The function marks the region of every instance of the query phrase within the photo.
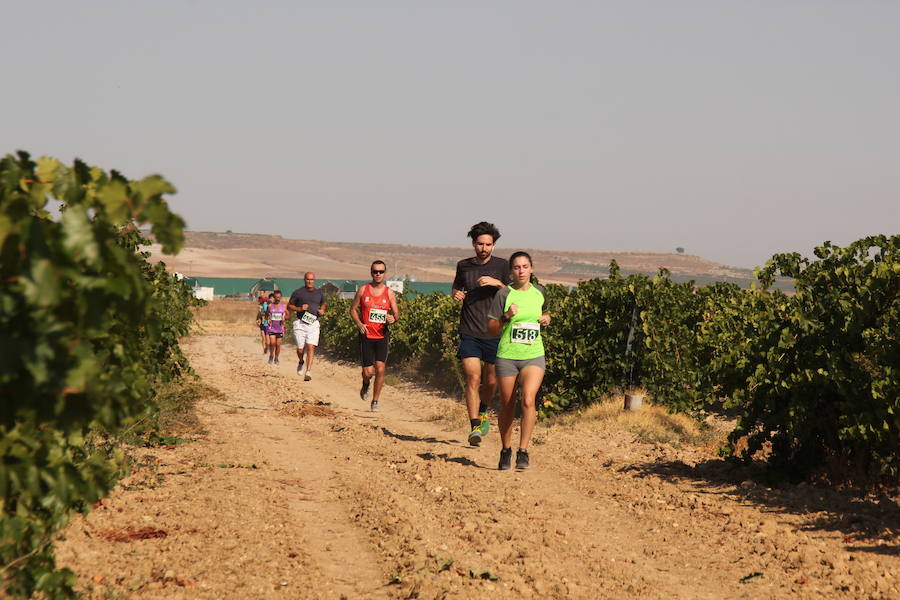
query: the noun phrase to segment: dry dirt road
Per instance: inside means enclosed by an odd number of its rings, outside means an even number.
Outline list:
[[[854,499],[833,491],[801,486],[772,489],[734,479],[734,473],[699,450],[641,443],[626,431],[600,430],[588,423],[567,427],[542,425],[538,428],[529,472],[497,472],[499,443],[495,428],[480,449],[466,446],[461,407],[449,398],[405,384],[385,388],[381,413],[370,413],[358,397],[358,368],[320,359],[310,383],[296,376],[292,348],[286,348],[281,366],[266,365],[257,342],[248,335],[206,335],[193,336],[185,346],[200,377],[222,394],[199,402],[202,430],[190,443],[141,452],[141,466],[86,518],[75,518],[57,545],[60,564],[74,569],[87,598],[612,598],[616,599],[847,598],[900,598],[900,519],[895,501],[887,498]]]

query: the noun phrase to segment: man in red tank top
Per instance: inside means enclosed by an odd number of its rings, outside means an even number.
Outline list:
[[[388,353],[389,337],[388,325],[399,321],[399,311],[395,293],[385,284],[386,266],[383,261],[377,260],[371,264],[372,281],[358,289],[349,312],[360,333],[359,339],[362,362],[362,383],[359,396],[364,400],[369,399],[370,383],[373,376],[375,380],[371,397],[370,409],[376,412],[379,408],[379,400],[384,381],[385,367]]]

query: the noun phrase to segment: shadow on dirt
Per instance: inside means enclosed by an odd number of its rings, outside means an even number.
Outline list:
[[[483,466],[465,457],[454,457],[447,454],[420,453],[416,456],[426,460],[442,460],[449,463],[455,463],[481,469],[487,469],[488,467]]]
[[[622,473],[630,473],[638,477],[655,476],[671,482],[694,482],[704,493],[725,494],[737,499],[769,508],[775,512],[808,515],[808,521],[801,529],[807,531],[830,531],[842,533],[848,551],[900,555],[900,545],[896,542],[900,534],[900,507],[896,499],[882,493],[861,495],[859,491],[841,490],[804,484],[784,484],[771,488],[759,483],[761,470],[752,466],[735,465],[723,460],[707,460],[692,466],[680,461],[636,464],[619,469]],[[866,542],[875,544],[866,546],[852,545]]]
[[[448,445],[459,446],[458,442],[447,440],[442,440],[431,436],[427,437],[423,437],[412,435],[401,434],[395,433],[383,426],[377,427],[382,433],[389,437],[402,441],[424,442],[431,443],[436,443]]]
[[[885,545],[883,546],[848,546],[846,550],[854,552],[866,552],[885,555],[896,556],[900,556],[900,545]]]

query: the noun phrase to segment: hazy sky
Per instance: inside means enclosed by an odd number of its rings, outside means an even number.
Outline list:
[[[480,220],[494,221],[502,231],[501,247],[672,251],[676,248],[738,266],[755,266],[777,251],[807,251],[826,239],[843,244],[867,234],[900,234],[900,1],[547,1],[345,2],[107,1],[6,1],[2,3],[0,154],[18,149],[122,170],[129,178],[160,172],[180,189],[171,202],[195,230],[273,233],[299,239],[465,245],[468,226]]]

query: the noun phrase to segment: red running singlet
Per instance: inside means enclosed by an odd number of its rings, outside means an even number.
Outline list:
[[[387,328],[386,316],[390,311],[390,304],[389,289],[386,285],[379,296],[372,295],[370,284],[365,284],[360,302],[361,312],[361,320],[366,328],[366,338],[371,339],[384,339]]]

